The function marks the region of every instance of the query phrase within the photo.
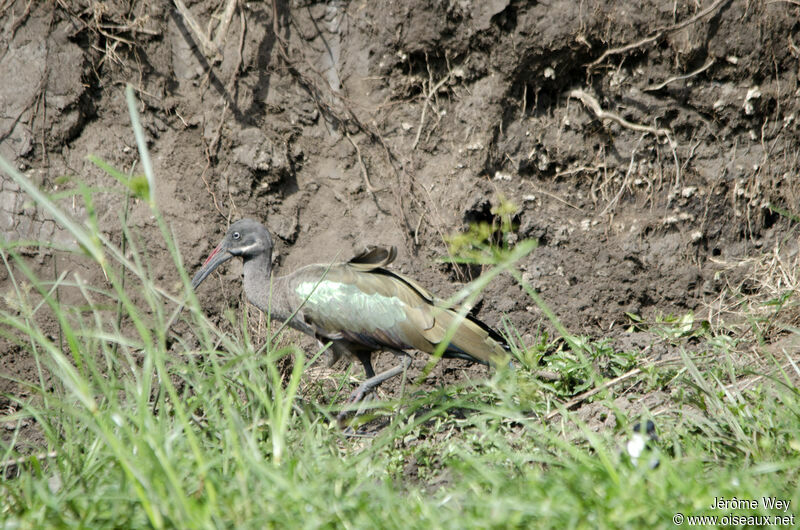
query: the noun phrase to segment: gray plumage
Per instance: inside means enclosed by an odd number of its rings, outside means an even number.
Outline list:
[[[372,247],[345,263],[330,265],[309,265],[283,277],[272,277],[271,263],[273,241],[269,232],[259,221],[243,219],[232,224],[225,236],[192,279],[194,289],[218,266],[234,257],[242,257],[244,264],[244,292],[249,301],[278,321],[289,319],[288,325],[325,342],[331,341],[334,356],[351,355],[359,359],[363,365],[368,379],[351,395],[351,402],[359,401],[369,391],[387,379],[402,372],[411,362],[405,351],[413,349],[433,353],[457,318],[456,310],[444,306],[416,282],[386,268],[396,257],[396,248]],[[460,322],[444,352],[444,357],[457,357],[484,364],[496,365],[507,361],[508,346],[498,333],[470,315]],[[371,362],[372,353],[379,350],[392,351],[403,357],[403,365],[375,375]]]

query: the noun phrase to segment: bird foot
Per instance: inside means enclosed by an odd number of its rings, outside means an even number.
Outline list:
[[[353,391],[345,402],[344,405],[352,405],[361,402],[369,394],[372,389],[370,388],[364,388],[364,385],[361,385]],[[341,429],[345,429],[345,421],[352,410],[342,410],[337,416],[337,421]],[[357,416],[361,409],[354,411]]]
[[[371,432],[364,428],[354,429],[350,426],[348,426],[342,430],[343,436],[350,438],[374,438],[378,435],[378,431],[371,431]]]
[[[347,411],[342,411],[336,417],[339,428],[347,433],[347,430],[352,430],[352,428],[347,425],[346,422],[348,414]]]

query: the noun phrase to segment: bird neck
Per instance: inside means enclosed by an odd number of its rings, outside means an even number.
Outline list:
[[[270,303],[270,290],[272,266],[271,261],[271,252],[264,252],[244,261],[243,265],[244,283],[244,291],[248,300],[264,312],[268,311]]]

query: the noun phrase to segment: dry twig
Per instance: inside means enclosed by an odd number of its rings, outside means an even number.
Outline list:
[[[586,391],[576,396],[563,405],[563,409],[569,410],[593,396],[601,392],[626,381],[642,373],[644,368],[635,368],[625,373],[608,381],[597,387]],[[654,362],[645,368],[653,368],[680,362],[680,359],[674,358]],[[545,418],[546,422],[561,414],[562,410],[558,409],[550,412]]]

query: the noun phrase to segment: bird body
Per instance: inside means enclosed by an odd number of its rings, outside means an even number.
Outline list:
[[[405,357],[405,368],[411,362],[404,350],[415,349],[432,354],[445,338],[449,328],[458,324],[449,343],[444,348],[443,357],[457,357],[484,364],[498,365],[507,361],[508,346],[499,334],[469,314],[461,319],[453,308],[446,306],[413,280],[386,268],[396,257],[396,248],[372,247],[345,263],[326,265],[309,265],[283,277],[274,277],[271,270],[272,238],[265,227],[255,220],[243,219],[232,224],[226,235],[193,278],[192,284],[195,289],[216,267],[236,256],[242,257],[244,264],[244,292],[249,301],[276,320],[287,321],[289,326],[326,342],[331,342],[335,358],[345,354],[353,355],[363,363],[368,380],[350,398],[356,402],[373,387],[402,371],[395,368],[375,376],[371,363],[371,353],[380,350],[389,350]]]

